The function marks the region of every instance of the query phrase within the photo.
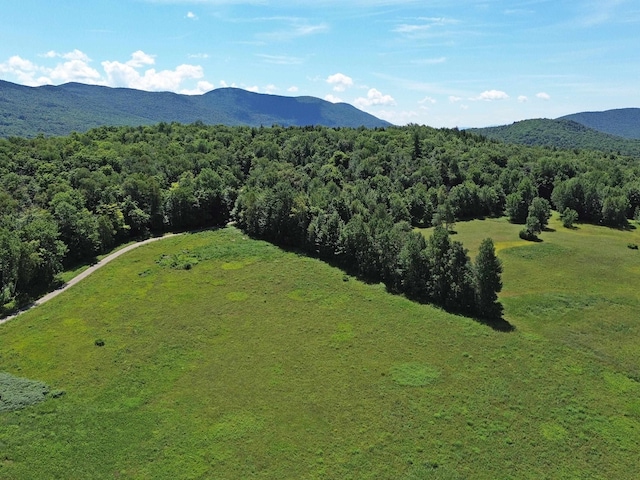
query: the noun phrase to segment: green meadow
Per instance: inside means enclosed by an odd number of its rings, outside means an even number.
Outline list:
[[[511,330],[507,332],[387,293],[382,285],[366,284],[318,260],[251,239],[235,228],[177,236],[144,246],[118,258],[60,296],[0,326],[0,382],[1,406],[31,380],[30,393],[45,399],[26,407],[0,409],[0,479],[194,478],[357,479],[638,479],[640,470],[640,253],[627,245],[640,243],[639,230],[623,231],[588,225],[566,230],[554,216],[538,243],[519,240],[519,227],[499,218],[458,223],[453,238],[463,242],[473,257],[483,237],[491,236],[504,266],[502,300]]]

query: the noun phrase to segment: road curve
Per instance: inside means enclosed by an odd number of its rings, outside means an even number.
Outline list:
[[[73,286],[100,268],[116,258],[140,246],[153,242],[175,236],[180,234],[169,233],[163,236],[150,238],[127,246],[105,257],[101,260],[73,278],[60,288],[51,292],[40,298],[31,304],[12,315],[0,319],[0,324],[7,322],[15,318],[21,314],[52,299]]]

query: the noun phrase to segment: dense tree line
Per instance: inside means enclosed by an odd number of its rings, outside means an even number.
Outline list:
[[[535,234],[546,225],[550,207],[571,214],[566,218],[621,227],[640,210],[640,169],[637,159],[588,151],[565,151],[503,144],[461,131],[412,126],[382,129],[286,128],[259,128],[169,124],[140,127],[104,127],[66,137],[0,139],[0,303],[44,289],[64,266],[89,259],[128,239],[168,230],[179,230],[224,224],[234,218],[249,234],[318,255],[410,297],[474,315],[491,316],[498,315],[499,265],[489,244],[473,263],[460,243],[452,240],[448,231],[456,220],[504,214]],[[437,226],[429,240],[414,232],[413,227]]]

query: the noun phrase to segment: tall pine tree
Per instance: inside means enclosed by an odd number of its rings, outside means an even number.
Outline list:
[[[481,243],[475,263],[476,289],[477,300],[476,304],[479,316],[483,318],[492,319],[497,319],[501,317],[503,307],[498,301],[498,294],[502,288],[501,274],[503,270],[501,260],[495,255],[495,248],[493,242],[490,238],[486,238]]]

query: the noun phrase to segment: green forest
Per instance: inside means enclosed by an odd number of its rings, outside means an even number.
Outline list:
[[[640,156],[640,140],[633,137],[625,137],[606,132],[606,128],[615,129],[615,124],[602,124],[602,130],[598,130],[568,118],[566,119],[533,119],[521,121],[508,125],[493,127],[469,129],[470,133],[478,134],[493,139],[506,142],[532,146],[538,146],[555,147],[563,149],[578,149],[593,150],[637,157]],[[611,112],[600,112],[599,115],[607,115]]]
[[[545,226],[552,208],[562,213],[566,227],[583,222],[630,229],[629,219],[640,216],[640,165],[637,158],[588,150],[563,150],[507,144],[455,129],[436,129],[414,125],[373,129],[313,127],[243,127],[209,126],[198,122],[189,125],[162,123],[150,127],[104,127],[63,137],[11,138],[0,140],[0,303],[6,311],[26,303],[56,284],[56,275],[65,268],[88,261],[126,241],[161,233],[221,226],[233,221],[251,236],[318,257],[370,281],[385,283],[387,290],[478,318],[498,318],[502,312],[496,296],[501,287],[501,266],[489,237],[484,241],[475,261],[455,238],[455,221],[506,215],[510,221],[524,225],[520,236],[534,241]],[[413,228],[435,226],[432,236],[426,239]]]

